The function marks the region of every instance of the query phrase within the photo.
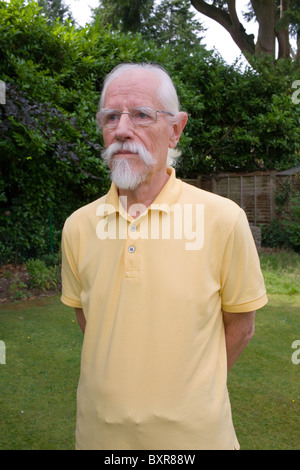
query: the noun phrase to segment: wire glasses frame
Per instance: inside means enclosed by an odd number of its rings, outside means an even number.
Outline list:
[[[106,109],[104,108],[99,111],[97,115],[100,127],[105,128],[113,128],[117,127],[121,118],[122,114],[127,114],[134,126],[148,126],[152,124],[157,121],[157,113],[162,113],[167,115],[174,116],[175,115],[167,111],[159,110],[150,107],[146,107],[142,106],[133,108],[128,111],[123,111],[116,109]]]

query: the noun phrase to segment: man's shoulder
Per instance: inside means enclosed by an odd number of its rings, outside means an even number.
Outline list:
[[[184,204],[200,205],[203,207],[204,220],[207,228],[218,232],[220,236],[227,236],[233,229],[240,217],[243,217],[244,212],[240,206],[228,198],[204,190],[183,182],[183,189],[181,199],[181,204],[186,205]]]
[[[240,206],[230,199],[208,191],[202,189],[192,185],[188,183],[182,182],[183,188],[182,197],[183,203],[197,203],[206,205],[208,209],[220,212],[225,211],[236,212],[240,212]]]

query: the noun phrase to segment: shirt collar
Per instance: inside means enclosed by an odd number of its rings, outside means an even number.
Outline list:
[[[156,198],[153,202],[148,208],[148,210],[156,210],[168,213],[173,205],[177,202],[181,194],[182,190],[182,182],[176,178],[176,173],[174,168],[168,166],[167,171],[169,175],[168,180]],[[125,218],[130,218],[125,210],[122,205],[118,195],[118,190],[115,184],[112,182],[110,189],[107,194],[106,200],[106,204],[110,207],[109,213],[118,212]]]

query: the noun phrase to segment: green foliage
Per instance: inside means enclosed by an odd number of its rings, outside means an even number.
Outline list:
[[[191,8],[190,0],[162,0],[156,7],[153,13],[143,27],[141,32],[146,39],[153,39],[159,47],[166,45],[178,46],[182,49],[193,52],[199,45],[201,39],[199,33],[204,31],[202,25],[195,17],[195,13]]]
[[[15,301],[22,300],[26,298],[28,298],[27,291],[27,285],[23,282],[16,278],[10,285],[10,288],[11,300]]]
[[[189,145],[184,148],[183,174],[190,177],[200,173],[208,173],[232,171],[251,171],[289,168],[299,164],[300,130],[300,107],[292,104],[292,84],[298,73],[297,64],[282,60],[271,66],[269,59],[256,59],[258,73],[248,68],[242,73],[235,67],[225,66],[221,60],[201,51],[196,51],[193,55],[193,61],[197,66],[196,71],[194,66],[179,53],[176,57],[177,63],[175,75],[179,76],[181,82],[186,84],[185,89],[181,96],[184,107],[189,113],[190,118],[184,137],[190,137]]]
[[[39,259],[31,259],[26,262],[26,269],[29,275],[30,281],[30,287],[34,287],[45,290],[56,287],[58,280],[57,271],[56,266],[46,266],[45,262]]]
[[[266,247],[279,248],[289,248],[289,238],[287,233],[282,222],[278,218],[274,218],[268,226],[262,227],[262,246]]]
[[[300,251],[300,191],[295,195],[295,196],[291,198],[291,218],[285,221],[285,228],[288,235],[289,239],[290,246],[296,250],[296,251]]]
[[[155,40],[156,46],[161,47],[166,45],[179,46],[186,51],[192,51],[200,44],[199,33],[203,31],[202,25],[195,17],[195,12],[192,8],[189,0],[162,0],[158,3],[151,0],[138,1],[124,0],[101,0],[98,7],[93,9],[94,23],[100,29],[110,27],[114,30],[118,30],[124,32],[140,32],[144,40]]]
[[[72,15],[68,6],[66,6],[62,0],[38,0],[38,3],[42,10],[49,19],[55,22],[57,19],[62,22],[64,22],[67,18],[67,20],[72,21]]]
[[[17,261],[49,251],[49,214],[52,209],[55,216],[56,245],[59,241],[59,233],[66,216],[84,201],[99,194],[107,184],[107,176],[99,157],[99,138],[92,118],[96,111],[98,97],[95,88],[96,79],[90,71],[88,41],[84,31],[76,33],[74,27],[60,24],[51,25],[44,16],[39,15],[39,8],[34,1],[25,6],[23,1],[17,0],[9,3],[0,1],[0,48],[1,52],[0,77],[6,84],[6,105],[0,107],[0,127],[1,145],[0,175],[4,185],[1,201],[0,260]]]
[[[149,16],[150,15],[154,5],[154,0],[101,0],[98,7],[93,10],[95,18],[97,17],[96,21],[99,26],[104,27],[111,25],[113,29],[117,29],[123,32],[136,32],[141,30],[142,25]]]
[[[278,216],[272,220],[270,224],[262,229],[262,242],[263,246],[271,247],[292,249],[300,253],[300,190],[296,191],[292,194],[290,184],[284,184],[281,191],[276,193],[275,200],[277,206],[276,211]]]

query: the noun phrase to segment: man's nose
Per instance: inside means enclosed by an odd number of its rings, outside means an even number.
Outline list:
[[[116,128],[115,129],[115,135],[116,139],[122,140],[126,140],[132,138],[133,136],[133,125],[127,113],[123,113],[122,115],[121,113],[120,119]]]

